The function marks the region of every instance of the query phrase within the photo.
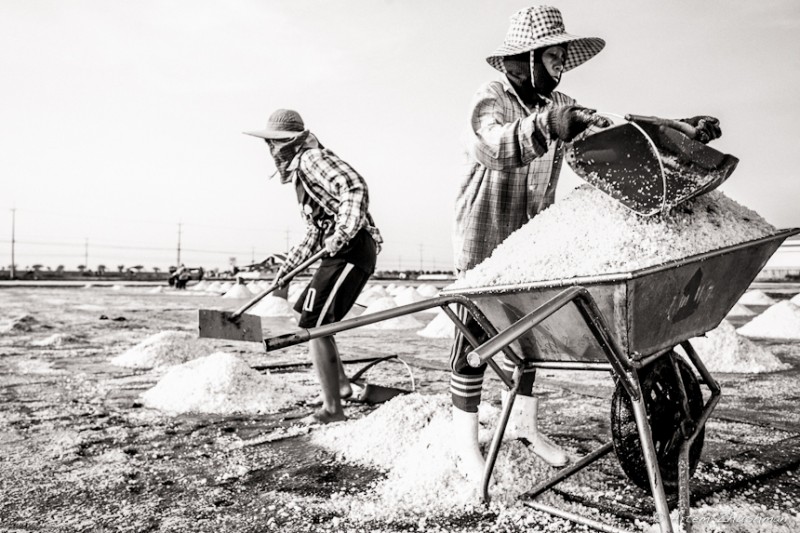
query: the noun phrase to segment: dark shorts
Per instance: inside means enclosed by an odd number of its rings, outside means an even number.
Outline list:
[[[350,252],[358,252],[360,267],[353,263],[349,253],[323,259],[318,269],[306,289],[302,292],[293,309],[300,314],[299,327],[310,328],[339,321],[349,312],[374,270],[376,251],[375,243],[365,230],[364,235],[360,231],[351,242]],[[371,255],[372,259],[364,262],[363,257]],[[368,266],[368,271],[363,268]]]

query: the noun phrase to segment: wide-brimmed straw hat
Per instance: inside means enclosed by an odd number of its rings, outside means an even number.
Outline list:
[[[519,11],[512,15],[509,29],[502,45],[486,60],[490,65],[501,72],[506,72],[502,62],[504,57],[532,51],[540,48],[567,43],[567,56],[564,66],[565,71],[572,69],[596,55],[605,46],[605,42],[602,38],[588,37],[580,37],[566,33],[561,13],[557,8],[549,6],[533,6]]]
[[[284,109],[278,109],[271,114],[269,118],[265,129],[252,131],[244,131],[245,134],[267,139],[290,139],[299,135],[305,131],[304,123],[300,115],[296,111]]]

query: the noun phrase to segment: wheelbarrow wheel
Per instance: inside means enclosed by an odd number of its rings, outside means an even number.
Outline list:
[[[674,493],[678,487],[678,463],[680,448],[685,439],[681,432],[682,413],[680,388],[669,356],[665,355],[639,371],[639,378],[663,485],[667,492]],[[648,475],[630,398],[622,385],[618,382],[612,398],[611,429],[614,448],[620,464],[627,477],[640,488],[650,490]],[[687,396],[691,420],[698,420],[703,408],[703,400],[699,382],[689,366],[673,353],[678,365]],[[703,445],[705,428],[702,428],[689,450],[689,476],[693,475],[699,461]]]

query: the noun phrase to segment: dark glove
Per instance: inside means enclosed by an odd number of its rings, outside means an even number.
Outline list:
[[[548,123],[552,135],[565,142],[570,142],[589,127],[594,125],[603,128],[610,126],[611,124],[610,120],[606,118],[596,114],[596,110],[586,108],[579,106],[561,106],[553,109],[549,112]]]
[[[721,130],[718,118],[707,116],[695,116],[695,117],[679,120],[692,126],[696,129],[696,134],[695,139],[703,143],[707,143],[721,136]]]

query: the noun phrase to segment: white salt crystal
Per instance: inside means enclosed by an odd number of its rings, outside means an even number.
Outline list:
[[[441,310],[436,310],[438,311],[435,317],[428,324],[425,328],[417,332],[417,335],[428,338],[455,338],[455,326],[451,319]]]
[[[220,286],[218,291],[222,294],[223,294],[229,290],[234,286],[234,282],[222,282]]]
[[[576,189],[564,199],[545,210],[502,242],[489,258],[468,272],[450,287],[456,288],[483,287],[627,272],[764,237],[775,233],[776,229],[756,213],[738,204],[717,190],[708,193],[662,217],[641,217],[607,196],[587,185]]]
[[[290,284],[288,292],[288,301],[296,301],[299,296],[306,287],[307,283],[298,283],[294,282]]]
[[[726,316],[732,318],[746,317],[750,317],[756,314],[745,306],[737,303],[729,312]]]
[[[330,448],[348,460],[385,469],[390,469],[399,455],[419,438],[418,432],[430,423],[431,418],[438,412],[449,412],[449,401],[445,395],[430,396],[412,393],[393,398],[365,417],[340,425],[332,426],[323,430],[314,432],[313,441],[318,444]]]
[[[743,373],[753,373],[772,372],[786,369],[790,366],[781,362],[772,352],[754,343],[736,332],[734,326],[727,321],[723,321],[719,326],[702,337],[693,338],[690,342],[709,371],[716,372]]]
[[[182,363],[191,359],[207,355],[212,352],[212,347],[193,333],[174,331],[162,331],[149,337],[121,354],[111,359],[110,363],[117,366],[132,368],[158,368]]]
[[[379,297],[385,297],[390,296],[389,292],[385,288],[380,285],[371,285],[366,288],[362,293],[363,294],[375,295]]]
[[[223,295],[222,298],[235,299],[240,299],[251,298],[255,295],[243,284],[236,284]]]
[[[787,300],[784,300],[768,308],[761,314],[737,330],[742,335],[752,338],[762,338],[792,340],[800,340],[800,307]]]
[[[232,354],[218,352],[171,368],[155,386],[141,395],[145,405],[173,414],[192,412],[220,414],[243,413],[272,413],[296,403],[298,397],[308,395],[309,390],[299,390],[285,379],[267,374],[263,375],[249,367],[245,361]]]
[[[435,285],[426,283],[421,285],[416,289],[419,294],[425,298],[431,298],[437,296],[439,292],[439,290]]]
[[[378,300],[385,298],[391,298],[391,296],[385,291],[381,289],[380,291],[372,290],[366,290],[361,293],[357,299],[357,303],[365,307],[369,307],[372,304]]]
[[[252,314],[263,317],[293,317],[295,313],[287,300],[271,295],[267,295],[253,307],[247,311],[248,314]]]
[[[222,284],[218,281],[214,281],[207,285],[204,290],[207,292],[212,292],[217,293],[221,291]]]
[[[346,460],[380,468],[387,472],[386,479],[378,483],[374,490],[349,503],[349,514],[360,520],[408,520],[410,516],[429,516],[456,513],[479,502],[477,484],[468,482],[457,470],[453,449],[453,430],[449,395],[429,395],[409,394],[394,398],[365,417],[314,432],[312,438],[315,443],[332,450]],[[552,469],[520,442],[507,439],[501,447],[490,487],[494,503],[513,504],[518,495],[553,473]],[[485,449],[491,437],[494,423],[499,418],[499,409],[483,403],[479,412],[480,426],[479,441]]]
[[[800,306],[800,293],[791,298],[790,301],[792,303],[796,305]]]
[[[392,329],[414,329],[421,328],[423,324],[411,315],[403,315],[395,318],[385,320],[369,325],[363,327],[369,329],[389,330]],[[398,307],[393,297],[385,297],[375,301],[365,309],[362,315],[366,315]]]
[[[411,287],[406,287],[399,291],[394,297],[397,306],[405,305],[421,301],[425,299],[415,288]]]
[[[776,301],[760,290],[752,290],[747,292],[741,297],[737,303],[742,305],[761,306],[768,306],[774,304]]]
[[[188,288],[188,290],[197,291],[202,291],[207,290],[207,286],[210,284],[205,280],[203,280],[198,283]]]

